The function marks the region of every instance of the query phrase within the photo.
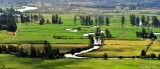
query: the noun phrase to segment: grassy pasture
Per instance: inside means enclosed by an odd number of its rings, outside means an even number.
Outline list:
[[[140,56],[141,52],[141,50],[146,50],[148,43],[149,45],[151,41],[150,40],[140,41],[135,41],[121,40],[105,40],[104,43],[104,45],[99,49],[92,52],[87,53],[79,55],[81,56],[96,57],[103,57],[103,54],[106,53],[111,57],[115,57],[124,56],[128,57],[129,56]]]
[[[21,68],[26,69],[83,69],[81,68],[86,69],[158,69],[160,68],[160,64],[158,60],[142,60],[140,59],[136,60],[132,59],[128,60],[123,59],[111,60],[95,59],[66,59],[50,60],[44,60],[36,58],[22,58],[11,55],[7,55],[1,54],[0,57],[1,58],[0,61],[0,68],[5,68],[3,67],[7,68],[18,69],[23,69]]]

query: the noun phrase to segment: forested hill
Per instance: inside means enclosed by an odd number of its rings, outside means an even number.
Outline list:
[[[17,5],[21,5],[19,6],[24,5],[34,5],[36,6],[38,4],[44,5],[48,4],[47,5],[49,4],[55,6],[62,5],[60,6],[64,5],[68,5],[72,4],[78,6],[82,6],[82,5],[86,7],[92,7],[96,8],[100,7],[109,8],[107,7],[111,8],[116,7],[114,6],[121,4],[119,5],[133,6],[133,5],[137,7],[138,8],[146,9],[147,8],[154,8],[159,9],[160,5],[160,0],[0,0],[0,5],[13,5],[11,6]]]

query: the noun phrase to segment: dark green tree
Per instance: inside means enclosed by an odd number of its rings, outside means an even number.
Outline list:
[[[103,55],[105,60],[108,60],[108,56],[107,53],[103,53],[105,54]]]
[[[37,52],[34,46],[33,47],[33,43],[31,46],[31,50],[30,53],[31,51],[30,56],[32,57],[36,57],[37,56],[36,53]]]
[[[123,16],[122,15],[121,22],[122,28],[124,28],[125,21],[125,17]]]
[[[25,55],[24,49],[22,47],[19,49],[18,56],[20,57],[24,57]]]
[[[44,25],[45,21],[44,18],[42,18],[39,23],[40,25]]]
[[[150,57],[154,60],[156,58],[156,54],[152,53],[151,52]]]
[[[148,38],[148,33],[147,33],[145,28],[142,28],[142,38]]]
[[[46,23],[50,24],[49,23],[51,22],[47,19]]]
[[[107,15],[106,20],[106,24],[108,27],[110,23],[109,18]]]
[[[144,57],[146,56],[146,54],[145,50],[142,50],[141,52],[141,56]]]
[[[160,53],[158,56],[158,60],[160,60]]]
[[[138,16],[137,15],[136,22],[136,26],[139,26],[140,20]]]
[[[107,29],[105,30],[106,36],[106,38],[109,39],[112,37],[109,30]]]
[[[74,19],[74,23],[76,26],[77,17],[75,15]]]
[[[146,16],[142,15],[141,21],[143,25],[146,25],[145,21],[145,17]]]

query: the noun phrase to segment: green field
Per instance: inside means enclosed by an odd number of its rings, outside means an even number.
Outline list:
[[[97,31],[95,30],[97,29],[92,26],[82,26],[81,27],[80,22],[77,14],[77,24],[76,27],[73,21],[74,17],[76,14],[60,14],[58,15],[62,17],[63,24],[59,25],[51,24],[47,24],[41,25],[37,24],[40,22],[32,22],[21,24],[23,23],[17,23],[18,29],[17,34],[18,35],[14,36],[14,33],[5,31],[0,31],[0,40],[1,45],[5,43],[14,44],[22,44],[21,46],[27,50],[29,50],[30,46],[31,46],[30,43],[37,43],[37,45],[35,44],[34,46],[38,49],[40,49],[44,46],[38,43],[42,43],[46,40],[50,43],[51,43],[53,48],[59,48],[61,52],[65,52],[69,51],[74,48],[74,49],[79,48],[83,48],[88,46],[89,42],[89,41],[88,37],[84,37],[81,35],[88,33]],[[130,46],[130,44],[124,44],[128,42],[122,41],[121,40],[133,41],[132,44],[135,41],[139,42],[143,40],[142,38],[137,38],[136,36],[136,32],[142,30],[142,28],[146,28],[147,31],[147,27],[143,27],[131,26],[130,22],[129,17],[130,14],[112,13],[106,13],[102,15],[105,16],[110,16],[110,26],[105,26],[107,25],[100,26],[102,31],[106,31],[105,30],[107,27],[110,31],[110,32],[114,38],[110,39],[114,41],[115,40],[120,40],[120,43],[124,43],[121,45],[116,45],[116,43],[113,43],[113,45],[104,45],[100,50],[96,50],[99,52],[94,51],[97,53],[91,52],[90,53],[95,56],[91,56],[94,57],[101,57],[102,54],[106,52],[107,53],[111,56],[137,56],[140,54],[141,50],[146,49],[146,45],[149,43],[147,42],[146,41],[147,44],[144,44],[145,42],[134,45]],[[42,13],[45,19],[49,19],[51,23],[51,21],[52,13]],[[125,15],[125,21],[124,30],[121,26],[121,15]],[[82,29],[77,32],[73,32],[65,30],[67,28],[80,28]],[[150,16],[150,17],[156,14],[135,14],[140,17],[142,16],[140,15]],[[152,28],[152,31],[155,32],[160,32],[160,29],[158,28]],[[63,39],[52,38],[55,36],[61,36],[62,38]],[[95,14],[89,14],[91,15],[93,20],[94,20],[94,17],[98,15]],[[134,54],[130,55],[127,55],[131,53],[134,52]],[[33,14],[39,14],[37,13],[30,13]],[[86,55],[84,56],[88,56],[90,55]],[[65,46],[66,44],[67,46],[67,47]],[[117,55],[115,54],[116,52],[117,54]],[[60,45],[55,45],[58,44]],[[152,46],[151,49],[152,51]]]
[[[7,55],[1,54],[0,57],[1,58],[0,61],[0,68],[4,68],[5,66],[5,68],[18,69],[23,69],[21,68],[26,69],[83,69],[81,68],[86,69],[158,69],[160,68],[160,64],[158,60],[145,60],[137,59],[139,60],[133,59],[128,59],[130,60],[123,59],[111,60],[95,59],[66,59],[50,60],[44,60],[36,58],[21,58],[11,55]]]
[[[0,35],[0,39],[2,40],[0,43],[41,43],[45,40],[49,41],[51,43],[59,43],[66,44],[64,43],[79,44],[87,44],[89,43],[89,39],[88,41],[87,37],[83,37],[82,35],[87,33],[94,32],[95,32],[96,29],[91,26],[81,26],[79,20],[77,20],[77,24],[75,27],[73,20],[75,14],[60,14],[60,15],[62,18],[63,24],[61,25],[55,25],[51,24],[39,25],[38,22],[32,22],[23,24],[19,23],[17,23],[18,29],[17,34],[18,35],[14,37],[13,34],[8,34],[7,36],[5,32],[0,32],[3,35]],[[120,22],[121,18],[122,17],[120,16],[124,14],[111,14],[107,13],[109,14],[104,14],[104,16],[112,16],[114,17],[110,18],[110,26],[104,26],[106,25],[101,26],[101,30],[103,31],[107,28],[109,29],[113,37],[116,37],[113,39],[132,40],[143,40],[139,38],[137,38],[135,33],[138,31],[141,31],[142,27],[132,26],[130,25],[129,16],[131,14],[125,14],[126,19],[124,27],[124,29],[121,28],[121,24]],[[65,29],[68,28],[77,28],[79,27],[82,29],[77,32],[66,31]],[[41,15],[43,15],[45,19],[49,19],[51,22],[51,18],[52,14],[50,13],[45,13]],[[53,36],[66,36],[67,39],[54,39]],[[152,28],[152,31],[155,32],[160,32],[159,29],[160,28]],[[151,14],[145,14],[146,16],[150,15],[151,17]],[[141,16],[143,14],[138,14],[138,16]],[[73,39],[68,39],[71,38]],[[82,38],[84,39],[79,39]],[[94,18],[93,19],[94,21]]]

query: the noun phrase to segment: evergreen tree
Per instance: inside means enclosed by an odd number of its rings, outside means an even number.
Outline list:
[[[55,24],[55,15],[52,15],[52,23]]]
[[[96,28],[96,36],[100,36],[101,32],[100,27]]]
[[[146,25],[145,21],[145,17],[146,16],[142,15],[141,21],[143,25]]]
[[[90,19],[89,25],[93,25],[93,19]]]
[[[109,39],[112,37],[109,30],[107,29],[105,30],[106,36],[106,38]]]
[[[122,28],[124,28],[125,18],[126,17],[122,16],[121,21]]]
[[[24,19],[22,14],[20,15],[21,21],[21,23],[24,23]]]
[[[3,13],[5,14],[0,15],[0,30],[5,30],[9,31],[14,32],[17,30],[16,19],[13,15],[14,14],[7,14]]]
[[[44,18],[42,18],[39,23],[40,25],[44,25],[45,21]]]
[[[146,56],[146,54],[145,50],[142,50],[141,52],[141,56],[144,57]]]
[[[74,20],[75,26],[76,24],[77,17],[75,15]]]
[[[36,54],[36,50],[34,46],[33,47],[33,43],[31,46],[31,50],[30,53],[31,51],[30,56],[32,57],[36,57],[37,55]]]
[[[137,25],[135,23],[136,18],[135,15],[131,14],[133,15],[130,15],[130,21],[132,26],[133,26]]]
[[[47,22],[49,25],[50,21],[47,19],[46,23]]]
[[[148,38],[148,35],[145,28],[142,28],[142,38]]]
[[[55,16],[55,23],[57,24],[59,19],[57,18],[59,18],[57,14]]]
[[[62,21],[60,16],[59,19],[58,24],[62,24]]]
[[[160,53],[158,56],[158,60],[160,60]]]
[[[103,53],[105,54],[103,55],[105,60],[109,59],[108,58],[108,57],[107,53]]]
[[[160,25],[160,23],[157,17],[155,16],[153,16],[152,19],[152,25],[155,27],[159,27]]]
[[[95,23],[97,26],[98,22],[98,19],[96,17],[95,19]]]
[[[108,27],[110,23],[109,18],[107,15],[106,20],[106,24]]]
[[[19,49],[18,56],[20,57],[24,57],[25,56],[24,49],[22,47]]]
[[[51,55],[52,48],[50,44],[50,43],[47,42],[49,41],[44,41],[44,48],[42,54],[43,54],[43,58],[45,58],[49,59],[50,57],[50,53]]]
[[[156,58],[156,54],[152,53],[151,52],[150,57],[154,60]]]
[[[137,15],[136,22],[136,26],[139,26],[140,20],[138,16]]]

